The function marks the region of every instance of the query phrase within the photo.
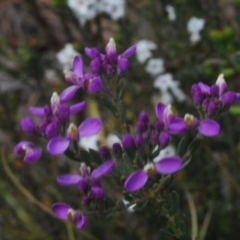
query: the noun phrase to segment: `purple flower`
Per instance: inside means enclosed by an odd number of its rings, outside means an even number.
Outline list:
[[[189,129],[190,128],[194,128],[196,127],[199,132],[203,135],[208,137],[212,137],[218,135],[220,130],[220,128],[219,124],[215,121],[210,119],[206,119],[201,121],[200,122],[197,118],[190,114],[185,114],[184,119]]]
[[[29,164],[33,163],[38,160],[41,156],[41,151],[36,148],[33,143],[26,141],[21,141],[15,146],[14,151],[16,155],[23,158],[24,162]]]
[[[133,173],[129,175],[127,179],[125,180],[124,187],[128,192],[133,192],[138,190],[142,188],[146,183],[149,177],[149,176],[153,176],[156,172],[162,174],[171,174],[176,172],[180,169],[182,165],[182,161],[180,157],[176,156],[171,156],[173,157],[166,157],[155,163],[147,163],[144,167],[144,168],[133,172]]]
[[[80,190],[85,196],[89,197],[88,200],[95,199],[99,200],[103,198],[104,194],[103,190],[99,181],[99,178],[104,175],[105,175],[111,171],[114,167],[114,161],[110,160],[105,162],[92,171],[92,173],[91,174],[90,167],[85,166],[85,163],[81,163],[80,170],[79,168],[80,173],[79,175],[75,174],[69,174],[58,176],[57,179],[58,184],[64,186],[77,185]],[[84,202],[87,199],[85,198]]]
[[[134,138],[129,134],[125,134],[122,138],[122,144],[125,150],[126,149],[135,149],[136,145],[135,146]]]
[[[91,48],[85,48],[85,52],[87,56],[91,58],[90,68],[92,73],[98,75],[102,72],[103,68],[107,73],[107,74],[111,74],[116,68],[118,72],[118,74],[123,74],[128,70],[129,64],[128,58],[132,56],[136,51],[136,46],[132,46],[125,51],[124,53],[120,54],[117,53],[115,41],[111,37],[108,43],[105,48],[105,55],[101,54],[96,48],[89,49]]]
[[[99,92],[102,88],[102,80],[100,76],[97,76],[93,74],[89,73],[84,74],[83,71],[83,61],[81,57],[77,55],[74,59],[73,64],[73,72],[68,71],[67,73],[66,71],[66,81],[73,83],[74,85],[67,88],[61,93],[60,97],[62,101],[67,101],[71,99],[79,88],[83,88],[92,93],[94,93]],[[97,71],[95,69],[94,73]]]
[[[187,129],[186,123],[185,123],[184,119],[177,117],[174,113],[173,109],[171,105],[165,106],[164,104],[160,103],[158,103],[155,107],[155,112],[160,122],[163,122],[164,126],[164,131],[170,134],[177,134],[185,132]]]
[[[75,124],[70,124],[70,125],[67,131],[66,137],[57,136],[52,138],[49,142],[47,146],[47,151],[52,155],[59,155],[65,152],[67,149],[69,145],[72,140],[77,140],[82,137],[87,137],[92,136],[96,134],[100,131],[102,124],[100,120],[96,118],[89,118],[82,122],[80,126],[77,128]]]
[[[64,203],[59,202],[52,204],[52,210],[55,216],[63,220],[69,220],[73,222],[75,222],[77,228],[80,229],[84,228],[86,224],[86,218],[84,214],[83,214],[79,211],[75,210],[68,205]]]

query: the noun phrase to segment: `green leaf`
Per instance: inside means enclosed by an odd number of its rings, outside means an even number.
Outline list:
[[[187,144],[186,139],[184,136],[180,141],[177,148],[177,155],[181,157],[183,157],[187,150]]]
[[[196,138],[190,143],[190,144],[187,150],[188,150],[188,151],[191,155],[200,147],[201,141],[200,139]]]
[[[182,170],[184,168],[191,162],[192,158],[193,157],[189,157],[183,164],[181,168]]]
[[[171,194],[170,199],[170,211],[171,215],[173,215],[177,212],[179,203],[179,197],[178,195],[174,190]]]
[[[92,149],[89,149],[89,152],[94,162],[99,163],[97,164],[102,164],[103,162],[103,160],[100,154],[98,154],[100,153]]]
[[[113,115],[113,116],[117,117],[118,115],[118,110],[110,98],[102,98],[102,102],[105,107],[110,110]]]
[[[82,150],[80,151],[81,161],[82,161],[86,163],[86,164],[91,166],[92,164],[92,157],[90,153],[84,150]]]
[[[69,159],[73,161],[80,162],[81,160],[81,158],[76,156],[75,152],[69,149],[67,149],[64,153]]]

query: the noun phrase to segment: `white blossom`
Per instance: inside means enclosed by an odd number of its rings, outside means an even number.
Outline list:
[[[145,70],[152,75],[154,75],[154,76],[164,72],[164,60],[161,58],[151,58],[148,62],[146,66]]]
[[[176,19],[176,15],[174,7],[170,5],[167,5],[165,8],[166,12],[167,10],[168,15],[168,19],[171,21],[177,20]]]
[[[200,40],[201,39],[200,32],[204,27],[205,21],[205,19],[195,17],[191,17],[188,22],[187,25],[187,29],[190,34],[190,41],[192,42],[196,42]]]
[[[74,13],[75,15],[78,19],[82,26],[83,25],[87,22],[85,21],[87,21],[94,18],[98,14],[98,10],[99,6],[98,0],[68,0],[68,5]]]
[[[108,14],[113,20],[117,20],[123,17],[125,13],[125,0],[101,0],[99,4],[99,12],[104,12]]]
[[[186,100],[186,96],[180,88],[179,85],[180,85],[179,81],[175,81],[173,78],[172,74],[168,73],[166,73],[161,75],[156,78],[153,84],[154,87],[160,90],[161,94],[161,101],[165,104],[171,103],[174,100],[169,92],[170,89],[171,91],[171,92],[178,101],[181,102],[185,100]]]
[[[94,149],[92,150],[97,150],[99,149],[98,145],[98,141],[99,137],[98,135],[93,135],[95,136],[88,137],[84,137],[80,138],[79,142],[79,146],[85,149],[85,150]]]
[[[146,60],[152,56],[152,54],[151,50],[155,50],[157,47],[157,46],[154,42],[147,40],[141,40],[137,43],[136,44],[136,55],[137,59],[140,63],[144,63]]]
[[[59,51],[56,55],[56,57],[60,64],[63,66],[64,70],[68,70],[71,69],[74,57],[79,54],[78,52],[74,50],[73,45],[69,43],[67,43],[64,47],[64,48]]]

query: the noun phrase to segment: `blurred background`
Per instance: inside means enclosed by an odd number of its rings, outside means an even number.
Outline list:
[[[76,230],[73,225],[57,220],[51,213],[51,204],[61,200],[75,206],[79,200],[77,189],[58,186],[54,180],[58,174],[76,171],[79,165],[68,161],[63,157],[51,157],[47,154],[43,154],[42,158],[33,165],[27,165],[12,152],[17,142],[24,139],[33,141],[44,149],[46,141],[25,134],[20,128],[19,121],[26,116],[30,116],[28,109],[31,105],[42,106],[48,103],[53,91],[61,92],[67,85],[64,79],[64,70],[70,69],[74,55],[81,54],[85,62],[85,72],[88,71],[89,60],[84,54],[84,47],[97,47],[102,53],[111,36],[115,39],[118,52],[121,53],[133,44],[137,44],[137,52],[130,60],[130,68],[124,79],[125,86],[124,99],[126,103],[128,120],[134,125],[137,114],[142,110],[146,110],[154,120],[154,104],[160,101],[174,104],[181,117],[187,112],[196,114],[190,95],[191,85],[199,81],[211,84],[215,82],[219,74],[223,73],[230,89],[240,92],[240,0],[218,0],[214,1],[200,0],[69,0],[0,0],[0,7],[0,165],[0,239],[7,240],[17,239],[21,240],[80,239],[92,240],[171,239],[159,233],[159,223],[151,219],[151,211],[118,213],[110,219],[89,217],[87,228],[83,231]],[[181,211],[189,220],[189,226],[199,233],[199,240],[228,239],[239,239],[240,215],[240,116],[240,108],[236,105],[219,119],[222,130],[219,136],[212,139],[206,139],[199,150],[195,153],[191,164],[176,175],[172,188],[180,194]],[[100,106],[97,95],[88,95],[80,90],[72,102],[85,100],[89,102],[87,109],[76,116],[74,120],[79,124],[85,116],[99,116],[103,119],[105,127],[96,143],[104,145],[115,123],[108,112],[98,110]],[[168,150],[174,153],[176,145]]]

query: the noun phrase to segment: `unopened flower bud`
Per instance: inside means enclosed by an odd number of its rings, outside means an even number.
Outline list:
[[[136,147],[140,148],[141,147],[143,146],[144,142],[143,137],[139,134],[137,134],[134,139],[134,140]]]
[[[167,132],[163,131],[165,132],[161,132],[159,136],[159,142],[160,146],[164,148],[169,144],[170,140],[170,136]]]
[[[134,149],[135,147],[135,145],[133,137],[129,134],[125,134],[122,138],[122,144],[125,150],[126,149]]]

